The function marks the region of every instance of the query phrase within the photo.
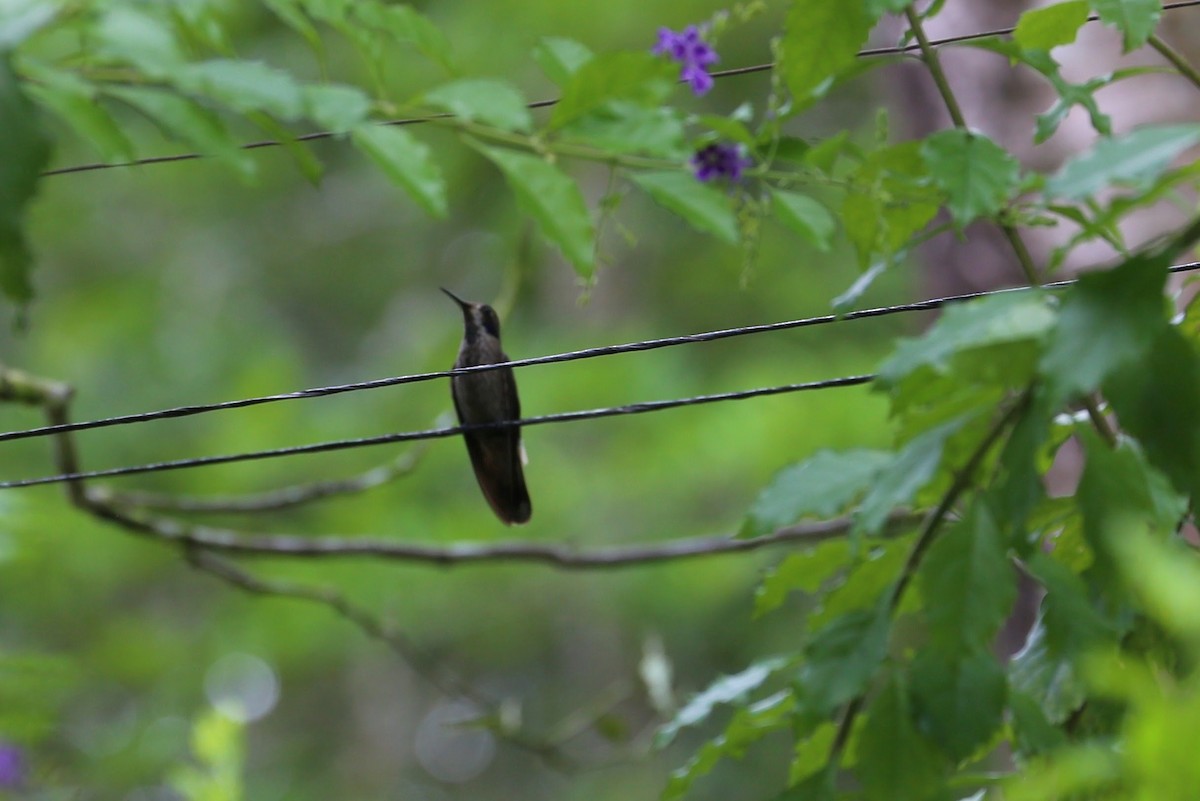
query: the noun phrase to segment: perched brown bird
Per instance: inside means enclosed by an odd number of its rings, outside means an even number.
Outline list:
[[[465,432],[463,436],[479,486],[496,515],[506,524],[521,524],[530,520],[532,509],[523,474],[524,453],[518,426]],[[451,391],[458,419],[462,425],[468,425],[520,419],[520,406],[512,368],[505,368],[451,377]],[[464,336],[453,369],[510,361],[501,349],[498,317],[493,309],[485,304],[466,302],[442,287],[442,290],[461,307],[464,320]]]

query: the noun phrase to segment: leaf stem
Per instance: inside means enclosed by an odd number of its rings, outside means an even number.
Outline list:
[[[1200,72],[1194,67],[1178,52],[1157,35],[1152,34],[1148,40],[1148,44],[1163,56],[1185,78],[1198,88],[1200,88]]]

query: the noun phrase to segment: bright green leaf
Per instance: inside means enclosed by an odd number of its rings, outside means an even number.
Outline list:
[[[693,697],[684,707],[677,712],[673,719],[659,728],[655,738],[656,747],[663,748],[671,742],[682,728],[693,726],[706,720],[717,705],[733,703],[742,700],[788,664],[788,659],[772,658],[755,663],[738,674],[723,676],[712,683],[702,692]]]
[[[326,131],[347,132],[367,120],[371,106],[370,98],[357,87],[327,84],[302,86],[301,91],[305,115]]]
[[[914,725],[907,688],[900,676],[895,675],[871,702],[856,748],[856,774],[866,790],[866,798],[875,801],[924,801],[938,785],[939,780],[947,767],[947,762]]]
[[[1149,126],[1138,128],[1122,136],[1102,139],[1090,150],[1071,159],[1046,183],[1046,192],[1049,196],[1080,200],[1090,198],[1114,183],[1139,185],[1155,179],[1168,168],[1179,155],[1200,142],[1200,124],[1179,124],[1168,126]]]
[[[551,116],[550,128],[559,128],[614,101],[626,101],[647,107],[657,107],[664,101],[674,85],[675,65],[648,53],[628,52],[616,52],[597,56],[588,60],[577,68],[563,87],[562,95]]]
[[[582,44],[572,39],[556,37],[545,37],[540,40],[533,52],[533,58],[550,80],[560,86],[564,85],[577,70],[593,57],[592,51]]]
[[[1022,49],[1048,51],[1058,46],[1070,44],[1075,41],[1079,29],[1086,22],[1089,12],[1087,0],[1069,0],[1044,7],[1026,10],[1021,15],[1013,35],[1014,40]]]
[[[818,94],[824,84],[855,65],[859,49],[864,45],[875,22],[862,0],[845,0],[838,2],[823,0],[794,0],[786,18],[779,63],[776,67],[794,98],[801,103]]]
[[[1009,153],[981,134],[952,129],[933,134],[923,142],[921,151],[933,180],[947,193],[947,207],[956,225],[961,229],[979,217],[994,215],[1003,209],[1017,188],[1019,181],[1019,163]]]
[[[577,185],[565,174],[552,164],[539,157],[513,151],[494,148],[475,142],[473,146],[499,167],[504,174],[517,199],[519,206],[537,222],[544,236],[558,247],[580,276],[585,279],[591,279],[595,268],[594,243],[595,229],[586,205]]]
[[[918,655],[912,666],[912,690],[919,728],[945,753],[957,762],[971,756],[982,746],[989,742],[1002,724],[1007,694],[1006,674],[989,650],[944,652],[940,649],[927,649]],[[940,602],[935,599],[930,599],[931,606]]]
[[[532,127],[532,119],[525,100],[517,89],[507,82],[493,79],[462,79],[438,87],[423,95],[423,101],[435,107],[443,109],[466,120],[480,122],[507,131],[528,132]]]
[[[1102,22],[1122,32],[1124,51],[1128,53],[1144,45],[1157,26],[1162,13],[1162,0],[1091,0],[1092,6],[1099,15]]]
[[[351,133],[352,140],[358,148],[381,168],[388,177],[400,186],[430,214],[440,218],[447,214],[447,205],[445,183],[440,170],[432,158],[429,148],[407,131],[394,126],[367,124],[354,128]]]
[[[1166,276],[1166,260],[1156,256],[1137,256],[1113,269],[1086,274],[1067,292],[1039,368],[1057,398],[1063,400],[1075,394],[1095,390],[1106,377],[1124,365],[1134,363],[1143,358],[1158,334],[1167,324],[1163,293]]]
[[[844,512],[851,503],[871,486],[878,473],[891,460],[891,454],[880,451],[858,449],[842,452],[822,451],[805,461],[783,469],[759,495],[751,508],[739,534],[740,538],[762,536],[809,516],[827,518]]]
[[[737,244],[739,238],[736,220],[729,198],[721,191],[698,181],[694,176],[679,172],[637,173],[631,176],[634,182],[661,205],[684,219],[699,231],[712,234],[730,244]]]
[[[836,227],[835,219],[822,203],[808,196],[793,192],[771,188],[772,208],[775,218],[816,248],[823,252],[828,252]]]
[[[175,74],[176,84],[185,91],[213,99],[242,114],[260,111],[265,112],[287,121],[298,119],[303,109],[303,98],[300,88],[288,73],[259,62],[218,59],[188,65],[177,70]]]

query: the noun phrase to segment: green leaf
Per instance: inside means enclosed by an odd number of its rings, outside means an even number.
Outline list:
[[[834,620],[813,635],[804,652],[804,660],[796,676],[795,685],[800,705],[810,720],[822,720],[833,711],[865,690],[886,653],[890,621],[886,604],[881,602],[874,609],[851,612]]]
[[[1099,644],[1105,643],[1116,644],[1117,629],[1098,612],[1081,577],[1064,565],[1044,553],[1034,553],[1023,565],[1046,590],[1042,603],[1041,624],[1044,628],[1045,646],[1050,654],[1077,662],[1082,657]]]
[[[832,215],[823,204],[807,195],[771,188],[772,208],[775,218],[816,248],[824,253],[829,251],[832,238],[836,230],[836,224]]]
[[[517,199],[519,206],[537,222],[544,236],[558,247],[580,277],[590,280],[595,270],[594,242],[595,230],[586,205],[577,185],[566,175],[550,163],[539,157],[491,147],[472,141],[473,146],[499,167],[504,174]]]
[[[994,656],[986,650],[944,652],[939,649],[927,649],[918,655],[912,666],[912,688],[919,727],[939,748],[956,762],[966,759],[991,740],[1002,724],[1007,694],[1006,675]]]
[[[847,543],[843,540],[829,540],[797,553],[791,554],[776,566],[768,569],[755,594],[754,616],[758,617],[780,607],[792,591],[815,593],[834,572],[848,563]]]
[[[859,49],[864,45],[875,22],[862,0],[846,0],[834,3],[827,0],[796,0],[791,5],[786,20],[777,69],[795,99],[801,104],[820,92],[822,85],[834,79],[840,72],[854,67]]]
[[[678,711],[672,720],[660,727],[655,737],[655,746],[661,749],[671,743],[681,729],[699,724],[707,719],[718,704],[729,704],[740,701],[789,664],[789,660],[781,658],[771,658],[754,663],[740,673],[720,677]]]
[[[1048,721],[1054,725],[1064,723],[1087,699],[1086,689],[1076,673],[1069,659],[1052,653],[1047,646],[1045,628],[1039,619],[1030,633],[1025,645],[1009,664],[1010,685],[1013,691],[1027,695],[1032,698]]]
[[[423,101],[435,107],[443,109],[464,119],[479,122],[507,131],[528,132],[532,127],[532,119],[525,100],[517,89],[507,82],[493,79],[463,79],[437,87],[424,95]]]
[[[1069,0],[1044,7],[1026,10],[1021,15],[1013,35],[1014,40],[1022,49],[1048,51],[1058,46],[1070,44],[1075,41],[1078,31],[1087,20],[1089,12],[1087,0]]]
[[[172,138],[186,142],[205,155],[210,155],[233,168],[242,179],[248,181],[256,175],[257,164],[251,155],[238,145],[215,114],[196,103],[165,90],[104,85],[103,92],[133,107],[152,120]]]
[[[737,244],[739,239],[736,219],[729,199],[723,192],[699,182],[695,177],[681,172],[655,172],[633,174],[631,179],[658,203],[681,217],[701,232],[709,233],[730,244]]]
[[[133,64],[150,79],[167,79],[186,63],[182,52],[170,29],[162,21],[127,4],[113,6],[106,10],[94,29],[95,43],[101,56],[121,62]]]
[[[868,610],[877,606],[881,598],[895,583],[902,571],[912,545],[912,536],[907,536],[881,543],[869,549],[854,549],[862,552],[856,560],[844,559],[847,569],[844,579],[834,584],[819,601],[819,606],[809,614],[807,622],[811,628],[818,629],[851,612]],[[847,552],[853,546],[846,544]],[[906,599],[917,597],[913,594]]]
[[[57,115],[78,135],[88,140],[107,163],[131,161],[135,157],[133,145],[106,108],[97,101],[96,87],[68,72],[47,68],[40,68],[29,71],[33,80],[27,85],[31,98]]]
[[[1200,498],[1200,360],[1192,343],[1174,327],[1162,328],[1145,356],[1116,370],[1104,384],[1104,392],[1117,414],[1123,428],[1139,440],[1149,461],[1166,475],[1180,493]]]
[[[581,141],[603,150],[625,153],[641,153],[682,161],[689,152],[686,146],[684,125],[677,110],[669,107],[649,108],[623,101],[614,101],[577,119],[563,128],[560,133],[564,139]]]
[[[176,70],[174,74],[175,83],[183,90],[215,100],[240,113],[266,112],[288,122],[299,118],[303,109],[303,98],[300,88],[288,73],[259,62],[217,59],[204,62],[189,64]]]
[[[445,184],[440,170],[432,158],[429,148],[408,132],[399,127],[371,124],[363,124],[351,130],[351,137],[356,147],[378,165],[390,179],[402,188],[430,214],[443,219],[447,213],[447,205]]]
[[[264,112],[247,112],[247,119],[257,125],[274,141],[278,142],[293,160],[305,178],[315,185],[319,183],[323,170],[322,165],[308,145],[296,139],[292,132],[270,115]]]
[[[1142,186],[1160,176],[1180,154],[1200,142],[1200,124],[1179,124],[1168,126],[1149,126],[1138,128],[1123,136],[1100,139],[1092,149],[1069,160],[1058,173],[1047,181],[1046,192],[1048,196],[1079,200],[1091,197],[1112,184]]]
[[[743,537],[763,536],[808,516],[827,518],[844,512],[850,504],[870,487],[881,469],[891,461],[891,454],[880,451],[857,449],[844,452],[822,451],[805,461],[783,469],[759,495],[751,508],[738,536]]]
[[[1124,52],[1128,53],[1144,45],[1157,26],[1162,12],[1162,4],[1160,0],[1091,0],[1092,6],[1098,14],[1102,22],[1119,30],[1123,36]]]
[[[1004,208],[1018,186],[1020,166],[1014,157],[985,136],[956,129],[935,133],[924,141],[921,150],[933,181],[947,193],[947,207],[959,230],[979,217],[997,214]]]
[[[626,101],[646,107],[657,107],[666,99],[674,85],[675,65],[648,53],[628,52],[616,52],[599,55],[588,60],[576,69],[565,84],[559,102],[555,107],[549,123],[551,128],[560,128],[571,122],[616,100]]]
[[[911,440],[896,454],[891,463],[881,471],[861,505],[853,533],[877,534],[893,511],[907,506],[921,489],[931,480],[941,463],[944,446],[948,438],[962,428],[969,418],[962,416],[924,432]]]
[[[931,546],[918,574],[922,596],[927,602],[926,616],[929,622],[931,643],[948,653],[987,649],[1009,613],[1016,596],[1016,575],[1009,563],[999,530],[991,514],[983,504],[976,503],[963,520],[949,526]]]
[[[1095,390],[1106,377],[1124,365],[1135,363],[1144,357],[1151,344],[1167,323],[1163,292],[1166,276],[1167,261],[1161,256],[1135,256],[1114,269],[1084,274],[1066,295],[1040,365],[1040,370],[1057,399],[1064,400],[1072,395]]]
[[[0,52],[10,51],[54,21],[62,9],[55,4],[36,0],[10,0],[0,14]]]
[[[902,678],[895,674],[872,701],[856,747],[856,774],[863,785],[868,799],[895,801],[925,801],[936,787],[947,766],[946,761],[914,726],[907,689]]]
[[[559,86],[563,86],[577,70],[593,57],[592,51],[582,44],[572,39],[557,37],[543,37],[533,51],[533,58],[549,79]]]
[[[1015,749],[1020,756],[1026,759],[1046,753],[1067,744],[1067,736],[1063,731],[1051,723],[1041,705],[1031,696],[1023,692],[1010,691],[1008,701],[1012,722]]]
[[[411,44],[423,55],[440,66],[449,74],[456,74],[458,70],[449,41],[444,33],[427,17],[408,5],[385,5],[381,3],[361,0],[346,5],[365,25],[386,33],[392,42]]]
[[[947,373],[957,355],[1000,344],[1027,341],[1037,341],[1046,336],[1054,324],[1056,316],[1042,291],[1024,290],[994,295],[947,308],[937,322],[921,338],[902,340],[893,355],[880,366],[877,379],[882,386],[894,386],[921,368],[930,368],[939,373]]]
[[[302,37],[310,47],[319,57],[323,56],[324,49],[320,35],[316,28],[301,9],[304,0],[264,0],[264,4],[285,24]]]
[[[357,87],[329,84],[301,86],[304,115],[327,131],[346,132],[367,121],[371,106],[370,98]]]
[[[842,208],[842,221],[847,237],[858,253],[860,266],[865,267],[871,264],[880,256],[889,257],[909,246],[911,238],[923,229],[936,215],[944,197],[940,189],[931,185],[925,160],[921,155],[919,142],[903,142],[898,144],[871,151],[848,177],[852,182],[852,189],[846,193]]]

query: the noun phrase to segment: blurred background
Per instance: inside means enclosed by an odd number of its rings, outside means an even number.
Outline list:
[[[430,685],[387,648],[323,608],[294,600],[253,597],[188,566],[178,550],[101,524],[70,508],[58,486],[0,493],[0,735],[24,747],[30,798],[170,799],[167,779],[189,760],[189,731],[213,707],[238,709],[246,724],[247,799],[620,799],[653,797],[700,740],[690,733],[665,752],[643,758],[647,732],[661,721],[638,675],[647,651],[672,668],[676,702],[758,657],[793,647],[802,627],[796,608],[752,621],[755,582],[780,551],[607,571],[562,571],[535,565],[424,566],[363,560],[244,562],[263,576],[333,586],[401,631],[437,663],[492,698],[534,738],[574,733],[560,747],[588,769],[566,774],[533,753],[458,722],[480,714],[476,706]],[[306,181],[282,149],[256,150],[260,180],[249,186],[212,161],[113,169],[45,179],[29,223],[38,263],[28,331],[0,325],[3,363],[72,385],[77,420],[448,368],[456,356],[462,319],[439,285],[479,302],[505,297],[504,346],[512,358],[822,314],[858,275],[850,253],[820,254],[769,224],[755,258],[693,231],[632,190],[602,225],[598,282],[588,290],[520,216],[496,169],[442,129],[412,129],[434,152],[450,184],[450,218],[434,222],[340,141],[312,145],[327,171],[318,186]],[[410,475],[368,492],[265,515],[204,517],[204,522],[255,532],[384,537],[407,542],[499,541],[517,537],[593,548],[735,532],[757,492],[777,470],[820,449],[881,444],[889,440],[883,401],[858,387],[527,429],[533,520],[520,530],[501,526],[481,497],[460,440],[433,440]],[[524,414],[535,415],[870,372],[897,334],[922,322],[896,317],[522,369],[518,374]],[[100,468],[427,428],[451,410],[447,381],[436,381],[79,434],[83,467]],[[535,100],[556,94],[528,56],[543,35],[572,37],[596,51],[653,47],[657,28],[702,22],[722,3],[613,0],[605,5],[443,1],[420,6],[448,35],[468,75],[505,76]],[[209,496],[245,493],[350,476],[404,456],[407,446],[386,446],[112,480],[111,487]],[[318,68],[304,44],[253,3],[233,11],[238,50],[316,80]],[[779,739],[697,785],[693,798],[758,797],[781,787],[785,741]],[[789,133],[812,138],[869,124],[882,92],[858,81],[790,126]],[[764,63],[783,11],[774,5],[748,24],[730,26],[718,46],[722,68]],[[676,101],[698,112],[725,114],[745,102],[761,109],[767,77],[726,78],[702,101],[680,88]],[[47,441],[4,443],[4,479],[54,473]],[[409,97],[444,78],[419,57],[400,51],[387,80],[395,98]],[[862,306],[913,297],[898,272],[872,287]],[[585,164],[571,166],[593,205],[607,191],[608,172]],[[366,81],[354,56],[329,37],[333,77]],[[96,156],[60,131],[54,167],[93,161]],[[37,411],[4,405],[0,427],[10,430],[43,424]],[[184,149],[131,122],[146,156]]]

